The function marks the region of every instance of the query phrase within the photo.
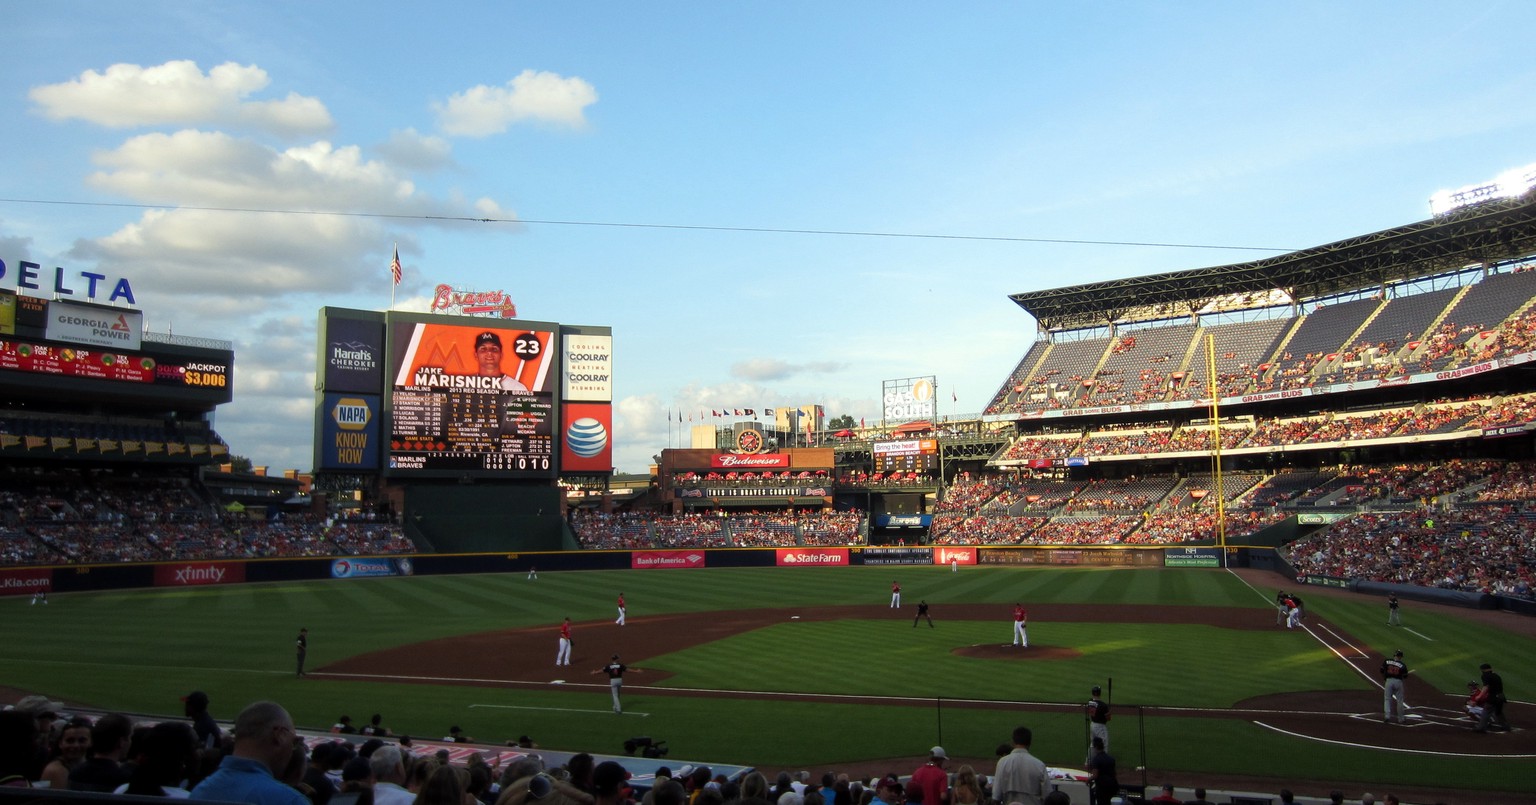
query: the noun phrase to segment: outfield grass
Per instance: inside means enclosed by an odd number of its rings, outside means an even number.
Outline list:
[[[856,567],[832,568],[544,572],[535,583],[518,574],[335,581],[57,595],[49,607],[29,606],[25,598],[1,599],[0,637],[8,648],[0,660],[0,683],[106,709],[178,715],[180,696],[195,688],[209,692],[216,717],[229,718],[247,701],[269,697],[284,703],[302,726],[325,727],[344,711],[359,719],[380,711],[395,730],[437,738],[453,723],[488,742],[528,733],[550,748],[617,753],[624,738],[645,733],[668,741],[674,758],[816,768],[885,757],[908,757],[937,742],[955,755],[987,757],[1021,719],[1036,729],[1038,754],[1054,765],[1080,765],[1084,740],[1080,712],[1018,713],[1006,701],[1080,701],[1090,683],[1113,676],[1115,703],[1222,707],[1267,692],[1353,689],[1373,701],[1375,687],[1318,644],[1278,630],[1239,631],[1196,624],[1144,625],[1031,621],[1031,642],[1076,648],[1081,657],[1041,663],[1010,663],[955,656],[954,646],[1007,640],[1012,602],[1241,607],[1267,619],[1275,589],[1253,589],[1231,573],[1210,570],[1011,568]],[[672,674],[666,686],[932,698],[919,706],[646,695],[640,676],[626,690],[626,718],[611,716],[604,684],[575,690],[417,685],[292,678],[292,640],[300,625],[311,631],[310,667],[383,648],[490,630],[612,619],[612,600],[623,590],[633,618],[667,613],[888,602],[890,580],[901,579],[905,601],[929,600],[940,629],[912,628],[902,620],[791,621],[645,661]],[[1448,781],[1501,790],[1531,790],[1524,766],[1507,761],[1428,758],[1298,742],[1239,721],[1148,716],[1145,724],[1149,764],[1190,771],[1274,775],[1278,764],[1334,779],[1431,785]],[[1384,626],[1385,608],[1377,599],[1309,597],[1309,607],[1380,651],[1404,648],[1411,667],[1442,690],[1459,691],[1481,661],[1501,668],[1515,698],[1523,698],[1522,669],[1536,667],[1536,642],[1439,613],[1404,609],[1412,633]],[[1143,749],[1126,707],[1115,722],[1115,750],[1125,764]],[[996,621],[948,621],[943,614],[946,603],[998,603]],[[939,698],[996,700],[998,705],[979,709],[942,704]],[[553,637],[523,649],[512,650],[552,651]]]

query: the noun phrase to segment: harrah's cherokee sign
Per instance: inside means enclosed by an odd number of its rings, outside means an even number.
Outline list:
[[[791,467],[789,454],[757,454],[753,455],[733,454],[713,454],[711,458],[711,468],[748,470],[772,468],[787,468]]]
[[[778,566],[846,566],[850,564],[849,558],[850,554],[847,548],[776,549],[776,562]]]

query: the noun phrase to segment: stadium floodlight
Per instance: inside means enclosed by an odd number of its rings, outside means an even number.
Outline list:
[[[1536,163],[1504,171],[1490,181],[1451,190],[1438,191],[1430,197],[1431,214],[1437,216],[1459,208],[1486,201],[1521,196],[1536,186]]]

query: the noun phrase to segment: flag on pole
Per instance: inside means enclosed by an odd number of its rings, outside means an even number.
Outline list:
[[[390,267],[394,285],[398,285],[402,282],[403,271],[398,254],[398,247],[396,246],[394,250],[394,255]]]
[[[952,402],[957,402],[957,394],[952,388]]]

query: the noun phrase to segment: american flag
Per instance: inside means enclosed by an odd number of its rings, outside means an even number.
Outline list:
[[[390,267],[394,284],[397,285],[401,284],[403,271],[398,254],[398,247],[395,247],[394,254]]]

